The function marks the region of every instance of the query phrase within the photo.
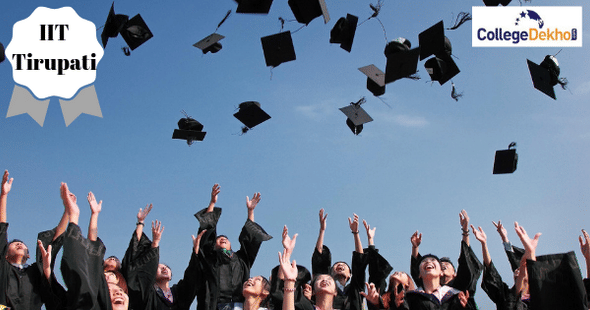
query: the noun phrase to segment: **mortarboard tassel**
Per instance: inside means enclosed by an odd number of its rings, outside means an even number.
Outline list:
[[[460,12],[455,19],[454,25],[452,27],[448,28],[445,29],[450,30],[454,30],[458,28],[463,24],[468,21],[472,20],[472,17],[470,13],[468,12]]]
[[[463,95],[463,92],[459,93],[456,90],[455,85],[452,81],[452,88],[451,97],[456,101],[458,101],[460,97],[464,96]]]
[[[126,56],[130,56],[131,53],[129,47],[123,47],[121,48],[123,52]]]
[[[231,14],[231,8],[226,14],[224,18],[220,21],[215,31],[216,32],[221,25],[226,21]]]

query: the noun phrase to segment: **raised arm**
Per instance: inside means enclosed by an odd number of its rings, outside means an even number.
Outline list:
[[[363,254],[363,249],[361,240],[359,234],[358,225],[359,227],[359,218],[357,214],[353,214],[353,219],[349,218],[348,217],[349,225],[349,226],[354,237],[355,248],[355,252],[357,252]]]
[[[318,238],[316,244],[316,250],[321,254],[323,250],[323,243],[326,227],[326,221],[328,214],[324,212],[324,211],[323,207],[319,212],[319,216],[320,228]]]
[[[102,200],[97,203],[96,199],[93,193],[89,192],[87,199],[90,206],[91,212],[91,216],[88,231],[88,239],[92,241],[97,241],[98,228],[97,230],[98,221],[98,217],[102,207]]]
[[[259,192],[258,193],[254,193],[252,200],[247,196],[247,199],[246,203],[248,211],[248,218],[250,221],[255,222],[254,219],[254,210],[261,198],[261,196]]]
[[[193,248],[195,255],[198,255],[199,253],[200,242],[202,238],[203,234],[208,230],[202,230],[196,237],[193,235],[192,234],[193,244]]]
[[[283,303],[282,310],[295,310],[295,292],[296,290],[295,285],[298,275],[298,271],[295,260],[291,264],[289,261],[290,256],[293,249],[295,245],[297,234],[295,234],[292,239],[287,235],[287,238],[284,237],[283,240],[288,239],[289,241],[289,249],[285,248],[282,255],[280,252],[278,253],[280,266],[280,270],[284,277],[283,299]]]
[[[214,209],[215,205],[217,202],[218,195],[220,192],[220,187],[217,183],[213,185],[211,193],[211,199],[206,212],[212,212]]]
[[[488,249],[487,242],[487,237],[485,233],[481,227],[480,228],[479,226],[477,230],[472,224],[471,226],[472,230],[476,239],[481,242],[482,248],[482,254],[484,263],[486,267],[490,267],[491,261],[491,257]]]
[[[161,241],[162,234],[164,230],[164,227],[160,221],[156,220],[154,224],[154,222],[152,222],[152,243],[151,247],[156,249],[159,245],[160,240]]]
[[[524,258],[529,260],[536,261],[536,255],[535,253],[539,238],[541,235],[541,233],[537,233],[532,240],[529,236],[528,236],[524,228],[517,223],[519,222],[515,222],[515,229],[517,234],[521,240],[525,249]]]
[[[41,252],[43,265],[43,273],[47,280],[51,283],[51,254],[52,246],[48,245],[47,251],[43,246],[43,244],[41,240],[37,240],[38,247]]]
[[[0,223],[6,223],[7,221],[6,211],[7,207],[7,196],[10,191],[12,186],[13,178],[8,179],[9,175],[9,174],[7,170],[5,170],[2,181],[2,186],[0,194]]]
[[[579,235],[579,239],[581,250],[581,251],[585,259],[587,271],[587,275],[586,278],[590,278],[590,235],[583,229],[582,228],[583,237]]]
[[[422,239],[422,234],[417,231],[416,232],[415,231],[411,237],[412,249],[412,251],[411,256],[417,259],[419,254],[419,247],[421,243]]]
[[[501,238],[503,243],[508,243],[510,242],[507,235],[507,231],[504,227],[500,220],[499,220],[497,224],[495,221],[492,221],[493,224],[496,228]]]
[[[462,241],[466,243],[468,247],[470,245],[469,240],[469,218],[467,213],[465,210],[461,210],[460,215],[459,213],[461,227],[462,231]]]
[[[148,204],[150,205],[146,205],[145,209],[140,208],[137,214],[136,230],[135,231],[138,242],[141,238],[145,224],[145,222],[144,224],[145,219],[150,212],[153,206],[152,204]]]
[[[60,188],[61,196],[64,206],[69,218],[69,222],[78,225],[79,219],[79,209],[77,203],[77,199],[75,195],[69,191],[67,184],[62,182]]]
[[[365,220],[363,220],[363,224],[366,230],[368,241],[368,245],[370,246],[374,246],[374,239],[376,228],[377,227],[373,227],[372,230],[370,226]]]

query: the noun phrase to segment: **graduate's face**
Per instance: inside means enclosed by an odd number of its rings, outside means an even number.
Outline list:
[[[395,271],[391,276],[390,279],[390,286],[396,287],[396,290],[398,285],[401,285],[405,291],[407,291],[411,289],[411,280],[409,276],[404,272]]]
[[[224,236],[219,236],[216,240],[216,249],[222,249],[231,250],[231,244],[229,240]]]
[[[162,280],[166,281],[170,281],[172,276],[171,269],[167,266],[163,264],[159,264],[158,267],[156,277],[156,281],[162,281]]]
[[[119,283],[119,279],[118,278],[113,272],[107,271],[108,272],[104,272],[105,278],[107,283],[112,284],[117,284]]]
[[[420,264],[420,278],[424,279],[427,277],[440,277],[444,274],[442,272],[440,263],[435,258],[431,257],[426,257],[428,258],[423,259]]]
[[[106,270],[118,270],[119,261],[118,260],[116,257],[110,257],[106,259],[103,264],[103,269]]]
[[[127,310],[129,305],[129,299],[128,295],[124,292],[122,288],[115,284],[109,283],[109,289],[112,307],[113,310]]]
[[[268,288],[266,287],[268,282],[261,276],[257,276],[251,278],[243,284],[243,292],[242,292],[244,297],[250,296],[266,298],[269,293]]]
[[[29,258],[28,249],[26,245],[22,242],[18,241],[14,241],[9,244],[8,249],[6,253],[6,259],[11,263],[21,264]]]
[[[335,295],[337,294],[335,281],[334,280],[330,275],[322,274],[317,277],[315,282],[314,285],[314,290],[313,290],[315,295],[326,294],[330,294]]]
[[[454,268],[452,264],[448,262],[441,262],[441,269],[443,273],[443,277],[449,280],[447,282],[454,278],[455,274],[455,272]]]
[[[351,276],[351,272],[347,264],[343,262],[336,262],[332,268],[332,272],[334,276],[338,278],[342,277],[346,279],[347,281]]]

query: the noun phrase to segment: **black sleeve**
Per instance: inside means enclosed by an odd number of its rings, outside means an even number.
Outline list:
[[[418,255],[415,259],[412,255],[411,258],[410,274],[417,287],[422,287],[423,285],[422,281],[420,278],[420,262],[422,257],[419,253]]]
[[[175,290],[174,303],[177,307],[177,309],[189,309],[194,299],[195,299],[199,283],[199,280],[203,277],[202,268],[200,262],[199,257],[195,254],[193,249],[191,249],[191,256],[189,264],[185,270],[183,278],[175,286]]]
[[[212,212],[206,212],[207,208],[201,210],[194,215],[199,222],[200,226],[198,232],[199,233],[204,230],[208,230],[202,237],[200,244],[200,249],[205,251],[208,255],[213,252],[215,244],[215,240],[217,236],[216,229],[217,224],[223,209],[215,207]]]
[[[458,261],[457,274],[453,282],[453,287],[461,291],[466,291],[467,289],[472,297],[475,293],[478,280],[482,272],[483,266],[473,251],[472,248],[463,241],[461,243],[461,253]]]
[[[263,241],[269,240],[273,237],[266,233],[264,229],[256,223],[248,219],[244,225],[240,234],[239,238],[240,246],[241,244],[240,250],[237,251],[237,255],[244,260],[248,268],[251,268],[255,260],[260,247]]]
[[[328,247],[324,245],[322,249],[322,254],[315,247],[312,256],[312,275],[316,276],[320,274],[330,274],[331,264],[331,253]]]
[[[385,293],[387,286],[387,278],[393,269],[392,267],[386,259],[380,255],[378,249],[375,248],[375,246],[369,246],[369,248],[364,250],[365,253],[367,253],[368,261],[369,276],[368,283],[373,283],[378,291]],[[370,303],[366,303],[369,310],[376,310],[379,306],[374,305]]]
[[[8,246],[7,234],[7,230],[9,225],[8,223],[0,223],[0,304],[7,305],[6,296],[8,279],[10,268],[10,264],[6,260],[6,254]]]
[[[362,310],[363,298],[360,292],[364,291],[365,285],[365,279],[366,270],[368,263],[368,255],[363,253],[359,253],[353,250],[352,261],[352,274],[350,282],[348,289],[346,293],[348,299],[349,307],[346,309],[355,310]]]
[[[489,267],[485,266],[484,268],[482,281],[481,286],[488,296],[492,302],[494,302],[500,310],[500,306],[508,302],[510,288],[503,282],[501,277],[494,265],[492,261]]]
[[[79,226],[70,222],[66,231],[61,268],[63,279],[68,289],[66,307],[68,309],[109,310],[111,309],[110,297],[107,284],[103,272],[103,261],[105,248],[101,240],[91,241],[82,236]]]
[[[155,306],[149,303],[156,301],[153,296],[155,293],[153,287],[156,278],[157,270],[159,263],[159,247],[155,248],[150,247],[152,243],[144,233],[138,241],[134,230],[129,245],[123,258],[121,271],[127,283],[130,306],[131,309],[150,309]]]
[[[527,260],[527,269],[529,278],[530,300],[531,309],[567,309],[584,310],[588,309],[588,305],[586,292],[576,257],[574,251],[566,253],[538,256],[535,261]]]

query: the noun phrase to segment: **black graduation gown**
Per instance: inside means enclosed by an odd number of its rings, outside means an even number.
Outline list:
[[[368,255],[364,253],[359,253],[353,250],[350,283],[344,287],[342,291],[337,285],[337,296],[335,296],[333,303],[333,308],[343,310],[362,310],[363,297],[359,294],[365,289],[365,275],[368,262]],[[331,253],[328,247],[324,245],[323,248],[322,253],[319,253],[316,247],[312,256],[312,270],[314,277],[320,274],[331,274]]]
[[[99,237],[96,241],[91,241],[82,236],[81,231],[79,226],[69,222],[65,235],[63,249],[64,247],[61,265],[61,271],[64,282],[68,288],[66,301],[63,309],[72,310],[112,310],[112,308],[108,286],[103,271],[103,262],[106,249]]]
[[[130,243],[122,262],[122,272],[126,280],[129,291],[130,304],[130,308],[134,309],[155,310],[188,310],[196,295],[197,285],[198,281],[201,276],[197,257],[192,250],[189,264],[185,271],[184,276],[179,282],[171,287],[171,291],[173,296],[173,304],[164,296],[162,292],[154,287],[159,263],[159,247],[155,248],[151,247],[152,242],[144,233],[138,242],[135,231],[133,232]]]
[[[250,275],[250,270],[255,260],[260,247],[263,241],[270,240],[272,237],[265,232],[263,228],[256,223],[248,219],[244,225],[239,237],[240,249],[229,257],[223,251],[215,249],[215,243],[217,235],[216,226],[222,210],[216,207],[212,212],[207,213],[205,208],[194,215],[200,223],[199,232],[205,229],[208,231],[202,236],[199,255],[202,259],[203,276],[199,282],[200,287],[197,293],[197,298],[198,302],[197,307],[198,310],[216,310],[217,304],[220,300],[220,294],[219,289],[221,286],[230,287],[232,296],[228,298],[233,302],[243,302],[242,289],[243,283],[249,279]],[[221,272],[222,267],[225,270],[231,270],[231,274],[224,276]],[[228,302],[227,299],[222,302]]]
[[[406,292],[404,301],[400,307],[396,306],[395,302],[390,302],[390,308],[388,309],[395,310],[401,309],[408,310],[476,310],[472,304],[468,303],[465,308],[462,307],[457,293],[445,299],[440,303],[437,298],[432,295],[414,291]]]
[[[0,304],[5,305],[14,310],[40,310],[44,303],[47,310],[51,310],[56,309],[65,295],[65,291],[57,282],[52,272],[52,280],[53,286],[45,277],[42,268],[42,256],[38,253],[36,262],[22,269],[12,265],[5,259],[8,248],[7,231],[8,223],[0,223]],[[63,240],[63,235],[52,241],[55,234],[55,230],[48,230],[38,234],[38,239],[42,241],[45,247],[52,244],[52,268],[59,249],[60,250]]]
[[[588,305],[586,292],[583,281],[574,251],[565,253],[537,256],[535,261],[527,260],[527,269],[529,277],[530,301],[531,308],[537,310],[567,309],[570,310],[588,310]]]
[[[373,244],[370,248],[364,249],[364,253],[367,253],[368,259],[369,278],[368,283],[374,283],[376,289],[381,292],[385,292],[387,285],[387,279],[393,268],[386,259],[379,254],[378,249],[377,250]],[[376,310],[380,307],[374,305],[370,303],[366,303],[369,310]]]
[[[295,309],[300,310],[314,310],[314,307],[310,300],[306,298],[303,294],[304,285],[311,280],[311,275],[305,267],[297,265],[298,271],[298,275],[295,284],[295,288],[296,288],[294,300]],[[271,286],[270,291],[271,301],[273,310],[282,310],[284,281],[279,279],[278,275],[280,266],[276,266],[271,272],[270,282]]]
[[[496,304],[497,310],[524,310],[529,309],[529,302],[521,300],[520,294],[516,294],[515,287],[509,288],[507,284],[504,283],[500,275],[491,261],[490,267],[484,266],[483,276],[481,286],[492,302]]]

